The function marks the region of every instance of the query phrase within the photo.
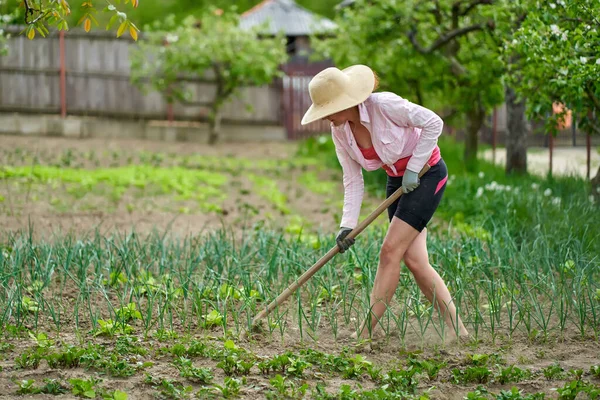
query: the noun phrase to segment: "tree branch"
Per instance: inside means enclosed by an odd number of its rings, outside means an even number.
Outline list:
[[[574,22],[578,24],[597,25],[598,25],[598,21],[592,21],[586,20],[579,18],[562,18],[557,21],[559,22]]]
[[[474,31],[481,30],[485,27],[481,24],[477,24],[453,30],[444,35],[440,36],[429,48],[425,48],[421,46],[418,42],[416,38],[416,28],[414,27],[409,31],[407,35],[411,43],[412,43],[416,50],[423,54],[429,54],[447,44],[451,41],[456,38],[467,34]]]
[[[600,100],[591,89],[591,83],[587,83],[589,84],[585,85],[585,90],[587,94],[590,98],[596,109],[600,111]]]
[[[435,7],[432,11],[433,15],[434,14],[437,24],[440,25],[442,24],[442,20],[443,20],[440,6],[439,1],[440,0],[435,0]]]
[[[464,9],[457,14],[460,16],[465,16],[469,14],[473,9],[479,5],[485,4],[488,5],[493,4],[494,0],[474,0]],[[460,9],[460,4],[459,7]]]
[[[24,0],[25,10],[25,14],[24,18],[25,22],[27,25],[31,25],[36,23],[41,19],[46,17],[50,12],[50,11],[43,13],[41,9],[36,9],[29,5],[29,1],[28,0]],[[40,13],[40,15],[32,21],[28,21],[28,15],[33,16],[35,11]]]

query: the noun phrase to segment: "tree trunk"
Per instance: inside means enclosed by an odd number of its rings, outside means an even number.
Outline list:
[[[465,140],[464,158],[466,167],[468,171],[475,171],[477,167],[478,134],[483,124],[485,116],[485,110],[478,104],[475,109],[472,110],[467,113],[467,134]]]
[[[221,122],[221,117],[220,107],[215,107],[216,103],[214,104],[211,111],[208,117],[209,125],[209,134],[208,145],[214,145],[218,142],[220,134]]]
[[[527,147],[526,142],[528,129],[525,114],[525,102],[518,100],[515,92],[511,87],[506,87],[505,96],[506,94],[507,120],[506,153],[506,174],[512,173],[527,174]]]

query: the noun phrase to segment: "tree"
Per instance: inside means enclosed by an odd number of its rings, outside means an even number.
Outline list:
[[[22,0],[13,3],[18,4],[19,10],[6,10],[3,12],[9,12],[18,11],[22,17],[20,22],[25,24],[24,34],[30,39],[35,39],[36,32],[45,37],[49,32],[49,27],[55,27],[59,30],[69,30],[69,24],[68,18],[71,13],[71,6],[67,0]],[[106,0],[101,3],[107,3],[103,11],[106,15],[110,13],[111,17],[106,24],[106,29],[110,29],[118,21],[117,37],[128,31],[133,40],[137,40],[139,30],[135,24],[128,18],[126,13],[119,9],[114,3],[120,6],[121,0]],[[81,18],[77,21],[77,25],[82,25],[85,31],[88,32],[92,29],[92,24],[99,25],[96,18],[97,10],[94,4],[95,0],[78,0],[78,4],[82,7]],[[123,0],[124,4],[130,3],[135,9],[138,5],[140,0]]]
[[[558,121],[565,116],[566,111],[549,118],[548,114],[555,102],[563,103],[570,109],[580,128],[589,135],[600,134],[600,82],[598,78],[600,74],[600,21],[597,15],[597,0],[554,0],[554,2],[537,1],[536,6],[529,11],[521,27],[515,34],[514,39],[507,49],[519,55],[519,61],[511,66],[510,74],[512,83],[520,96],[527,99],[527,113],[530,119],[546,119],[546,131],[556,135]]]
[[[444,0],[428,1],[358,0],[353,8],[345,10],[336,20],[338,27],[335,37],[326,39],[315,45],[321,55],[333,58],[337,64],[344,65],[362,63],[372,66],[380,76],[384,87],[391,89],[408,98],[431,108],[448,110],[442,117],[456,116],[466,118],[466,132],[465,161],[469,169],[475,169],[478,142],[478,133],[483,125],[486,113],[503,100],[503,88],[501,78],[504,66],[500,56],[499,47],[488,32],[494,28],[493,19],[495,10],[493,0]]]
[[[189,104],[195,104],[189,93],[185,90],[186,77],[203,77],[210,72],[216,86],[215,94],[209,105],[210,110],[207,117],[210,128],[209,143],[214,144],[218,139],[220,127],[222,106],[241,88],[245,86],[267,84],[280,74],[279,66],[287,60],[285,37],[280,36],[274,37],[259,37],[259,27],[252,30],[242,30],[239,26],[239,16],[233,12],[227,12],[217,9],[212,9],[205,12],[197,19],[190,16],[178,25],[173,16],[167,17],[164,23],[157,22],[151,27],[145,28],[145,38],[132,54],[132,79],[135,84],[146,89],[153,89],[161,93],[170,104],[177,100]]]
[[[506,156],[506,162],[505,166],[507,174],[514,173],[527,174],[527,137],[529,133],[529,124],[526,118],[525,107],[525,99],[518,96],[509,79],[505,79],[505,101],[507,113]],[[515,32],[519,29],[530,8],[534,6],[531,0],[502,0],[497,6],[497,10],[493,34],[499,47],[507,50],[507,44],[513,41]],[[505,74],[510,70],[515,70],[509,66],[517,64],[519,56],[512,51],[503,51],[503,59],[506,66]]]

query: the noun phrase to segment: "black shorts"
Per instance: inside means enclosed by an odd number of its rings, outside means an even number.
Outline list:
[[[420,185],[413,191],[403,195],[388,207],[388,214],[390,222],[394,216],[409,224],[420,232],[427,226],[438,206],[444,193],[448,176],[447,168],[443,159],[440,159],[438,163],[431,167],[420,179]],[[388,176],[387,180],[386,197],[391,196],[396,190],[402,186],[402,177],[392,177]]]

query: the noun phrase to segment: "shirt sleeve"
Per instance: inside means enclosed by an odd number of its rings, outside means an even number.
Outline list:
[[[341,143],[339,138],[333,133],[332,135],[335,146],[336,154],[342,168],[343,174],[344,198],[343,212],[340,227],[345,227],[354,229],[358,223],[364,192],[364,183],[361,164],[352,159]]]
[[[396,98],[381,103],[382,110],[387,117],[399,126],[403,126],[421,128],[421,133],[417,144],[407,165],[407,170],[415,172],[420,172],[431,156],[443,129],[443,121],[437,114],[430,110],[400,97],[396,95]]]

